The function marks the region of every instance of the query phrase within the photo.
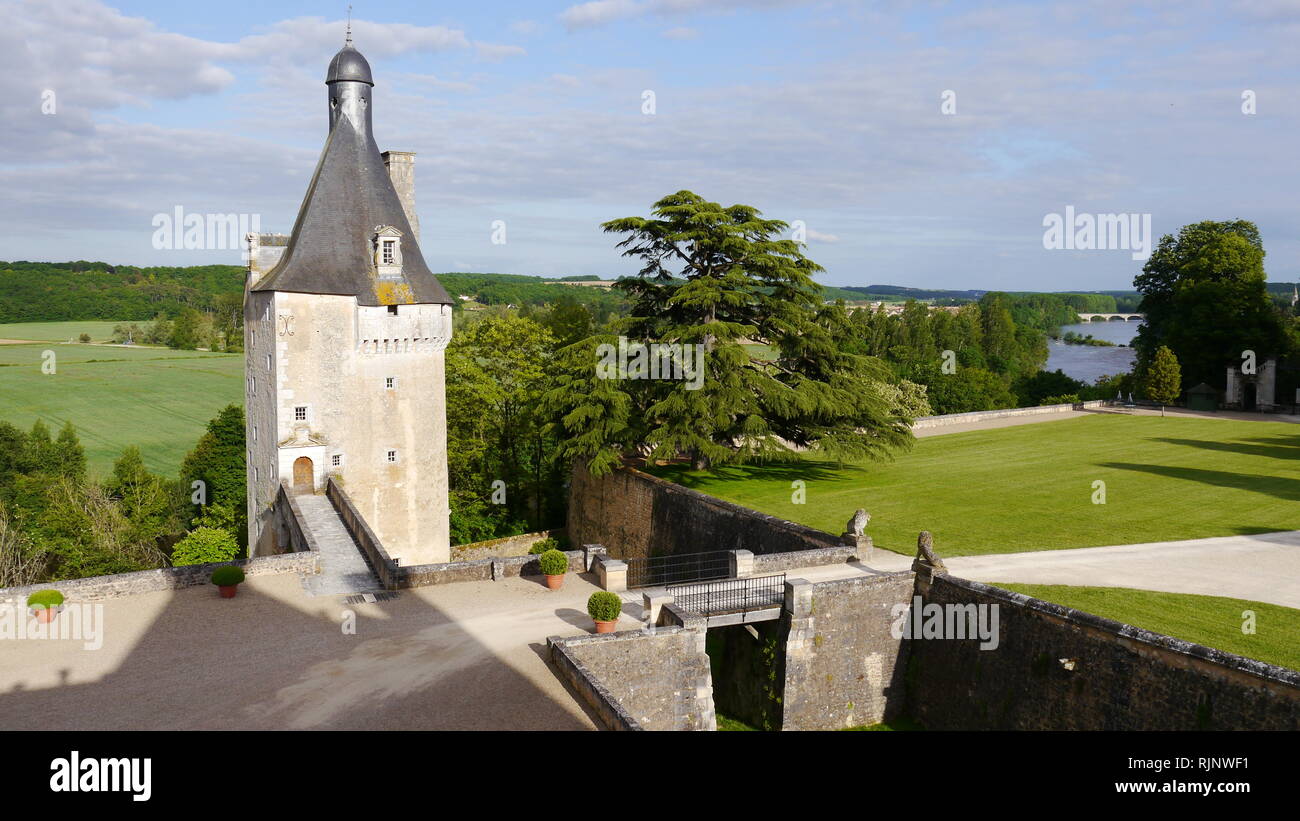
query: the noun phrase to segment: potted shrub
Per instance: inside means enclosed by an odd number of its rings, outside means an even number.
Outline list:
[[[568,557],[559,550],[550,549],[540,555],[538,561],[541,572],[546,576],[546,582],[549,589],[554,590],[560,589],[566,572],[568,568]]]
[[[597,591],[590,596],[587,605],[588,612],[595,622],[597,633],[613,633],[622,610],[622,601],[618,595],[611,591]]]
[[[236,596],[238,584],[245,580],[245,573],[240,567],[232,565],[224,565],[215,569],[211,575],[211,582],[219,587],[221,598],[232,598]]]
[[[27,602],[28,607],[32,609],[38,622],[43,623],[49,623],[54,619],[64,601],[64,596],[59,590],[48,589],[35,592],[29,595]]]

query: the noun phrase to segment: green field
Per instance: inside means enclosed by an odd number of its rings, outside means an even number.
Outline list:
[[[243,404],[243,355],[106,345],[44,344],[0,344],[0,419],[27,430],[39,417],[55,432],[68,420],[76,426],[86,452],[91,473],[103,477],[127,445],[138,445],[148,468],[169,477],[177,474],[182,458],[194,445],[210,419],[226,404]],[[62,322],[0,325],[0,338],[26,338],[44,334],[53,339],[66,339],[71,329],[84,328],[95,337],[94,326],[112,327],[112,322]],[[55,372],[50,375],[41,371],[46,351],[54,352]]]
[[[918,439],[913,450],[890,463],[839,464],[814,458],[785,463],[725,467],[706,474],[675,466],[656,468],[655,473],[714,496],[839,535],[855,509],[863,507],[873,516],[867,531],[878,546],[911,556],[920,530],[933,532],[937,553],[950,556],[1098,546],[1300,529],[1300,426],[1278,422],[1101,414],[1094,416]],[[806,482],[806,503],[794,504],[792,482]],[[1105,504],[1093,504],[1094,481],[1105,482]]]
[[[1269,663],[1300,670],[1300,610],[1266,603],[1210,596],[1168,593],[1122,588],[1019,584],[997,584],[1003,588],[1138,627]],[[1255,634],[1242,633],[1243,611],[1255,612]]]
[[[119,323],[115,321],[87,320],[85,321],[37,322],[0,324],[0,339],[65,342],[78,339],[81,333],[89,333],[93,342],[104,342],[111,338],[113,328]],[[143,325],[148,323],[136,323]]]

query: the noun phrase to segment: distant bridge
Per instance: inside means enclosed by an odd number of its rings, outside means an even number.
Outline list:
[[[1144,321],[1144,315],[1135,313],[1078,313],[1081,322],[1102,321]]]

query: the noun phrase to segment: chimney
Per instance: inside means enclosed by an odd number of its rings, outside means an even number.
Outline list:
[[[401,203],[406,216],[414,234],[415,242],[419,242],[420,230],[418,218],[415,207],[414,152],[388,151],[382,153],[383,162]]]

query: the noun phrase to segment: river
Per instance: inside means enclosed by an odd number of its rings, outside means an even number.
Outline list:
[[[1049,357],[1046,367],[1048,371],[1061,370],[1070,377],[1092,385],[1100,376],[1121,374],[1130,371],[1135,353],[1130,346],[1141,323],[1137,321],[1097,321],[1061,326],[1061,336],[1070,331],[1080,335],[1091,334],[1094,338],[1106,340],[1127,347],[1106,347],[1082,345],[1068,345],[1062,342],[1049,340]]]

